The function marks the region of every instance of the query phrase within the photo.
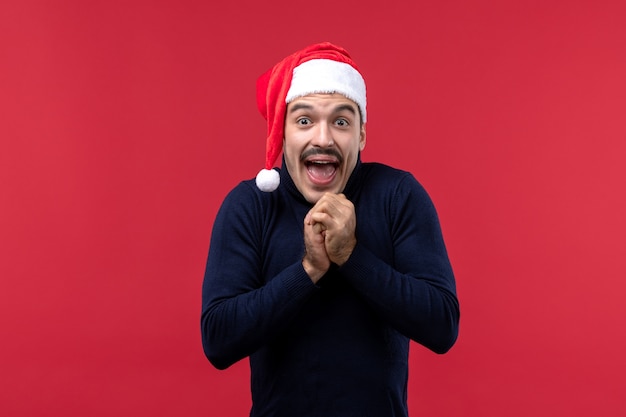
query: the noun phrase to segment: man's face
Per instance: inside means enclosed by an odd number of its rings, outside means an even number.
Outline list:
[[[284,131],[285,135],[283,150],[287,169],[297,188],[309,203],[316,203],[325,192],[339,193],[343,191],[358,159],[358,153],[365,147],[365,126],[361,127],[359,110],[356,103],[339,94],[311,94],[294,100],[288,104],[287,108]]]

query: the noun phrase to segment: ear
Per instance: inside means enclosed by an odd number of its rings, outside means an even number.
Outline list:
[[[361,152],[365,148],[366,142],[366,126],[364,123],[361,127],[360,136],[359,147]]]

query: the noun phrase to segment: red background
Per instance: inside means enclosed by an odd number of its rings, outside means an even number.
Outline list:
[[[224,195],[241,179],[253,177],[263,164],[265,126],[255,107],[255,78],[282,57],[310,43],[328,40],[348,48],[368,81],[368,143],[362,159],[384,162],[413,172],[435,200],[457,278],[462,317],[459,341],[448,355],[437,356],[413,344],[408,402],[413,416],[622,416],[626,414],[625,308],[626,118],[626,4],[622,1],[393,1],[367,5],[357,1],[275,2],[135,1],[15,1],[0,5],[0,414],[4,416],[244,416],[250,407],[247,360],[225,371],[214,370],[203,357],[199,335],[200,289],[212,222]]]

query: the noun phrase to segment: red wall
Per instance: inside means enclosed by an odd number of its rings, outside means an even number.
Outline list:
[[[265,125],[255,108],[255,78],[283,56],[312,42],[329,40],[349,49],[369,82],[368,143],[362,159],[382,161],[413,172],[429,191],[438,209],[457,279],[462,315],[460,339],[449,355],[437,356],[413,345],[409,401],[413,416],[622,416],[626,414],[625,320],[626,214],[626,4],[622,1],[410,1],[366,6],[361,2],[265,2],[145,1],[42,1],[3,1],[0,10],[0,410],[2,416],[246,416],[250,403],[245,360],[226,371],[214,371],[203,357],[199,334],[200,288],[213,218],[225,193],[241,179],[253,177],[263,164]]]

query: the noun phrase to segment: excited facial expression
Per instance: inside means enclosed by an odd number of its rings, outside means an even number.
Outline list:
[[[295,185],[309,203],[316,203],[325,192],[339,193],[343,191],[357,161],[359,152],[364,148],[366,142],[365,125],[361,126],[361,117],[356,103],[340,94],[311,94],[294,100],[288,104],[285,121],[283,150],[287,169]]]

